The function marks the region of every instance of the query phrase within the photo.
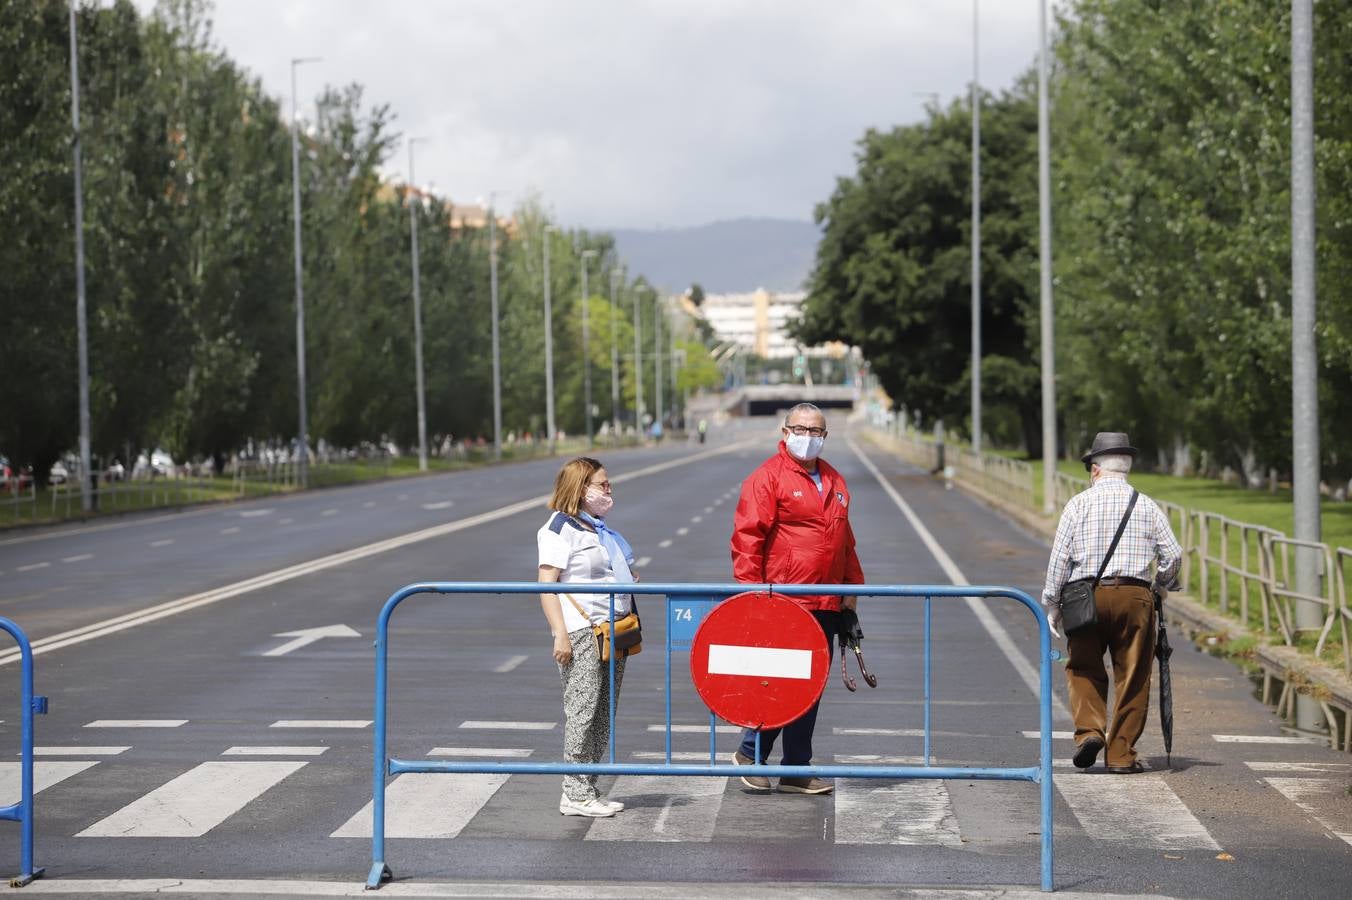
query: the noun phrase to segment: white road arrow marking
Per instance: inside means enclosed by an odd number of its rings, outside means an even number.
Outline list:
[[[290,637],[294,639],[262,654],[268,657],[282,656],[326,637],[361,637],[360,633],[345,625],[339,624],[276,634],[272,637]]]

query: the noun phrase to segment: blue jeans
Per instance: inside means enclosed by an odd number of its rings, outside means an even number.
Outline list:
[[[812,764],[812,741],[820,698],[802,716],[782,728],[766,729],[760,732],[760,759],[756,758],[756,732],[751,729],[744,729],[739,753],[759,763],[767,763],[776,740],[783,734],[782,765],[803,766]],[[840,613],[835,611],[815,610],[812,614],[826,635],[828,650],[828,673],[832,663]]]

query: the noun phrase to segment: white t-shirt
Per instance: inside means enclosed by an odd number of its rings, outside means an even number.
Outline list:
[[[609,556],[596,533],[576,519],[555,510],[537,534],[539,564],[562,569],[559,579],[560,583],[607,583],[616,581]],[[594,594],[576,593],[565,596],[560,593],[560,602],[566,630],[571,632],[607,621],[609,615],[610,595],[601,593]],[[632,594],[615,594],[615,612],[617,619],[632,610]],[[567,596],[571,596],[591,617],[590,623],[584,619]]]

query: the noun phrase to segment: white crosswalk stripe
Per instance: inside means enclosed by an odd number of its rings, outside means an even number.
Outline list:
[[[1167,849],[1195,848],[1217,850],[1222,848],[1159,775],[1145,774],[1126,777],[1078,773],[1053,775],[1055,785],[1088,835],[1098,840],[1125,841],[1140,846]]]
[[[308,764],[303,761],[213,761],[203,763],[145,795],[79,833],[77,837],[198,837],[205,834],[292,773]]]
[[[618,779],[606,797],[626,803],[625,811],[615,817],[593,821],[586,835],[586,841],[711,842],[716,823],[729,779],[720,777],[627,776]]]
[[[1345,842],[1352,845],[1352,803],[1348,802],[1346,784],[1334,779],[1287,777],[1269,777],[1264,780],[1307,813],[1323,827]]]
[[[836,784],[835,809],[835,843],[842,844],[928,845],[958,847],[962,844],[957,820],[945,783],[938,780],[911,780],[896,782],[881,782],[876,779],[839,779]]]
[[[35,795],[65,780],[98,764],[97,761],[35,761],[33,771],[33,791]],[[22,788],[20,762],[2,762],[0,766],[0,805],[11,805],[19,802]]]
[[[385,790],[385,835],[389,838],[447,839],[456,837],[492,798],[511,776],[500,774],[449,775],[433,773],[405,773],[394,779]],[[371,838],[373,826],[373,804],[369,803],[330,836],[338,838]]]

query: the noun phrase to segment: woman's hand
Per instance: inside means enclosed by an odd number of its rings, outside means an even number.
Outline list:
[[[561,632],[554,638],[553,647],[553,657],[558,665],[566,665],[571,662],[573,655],[573,651],[571,642],[566,632]]]

